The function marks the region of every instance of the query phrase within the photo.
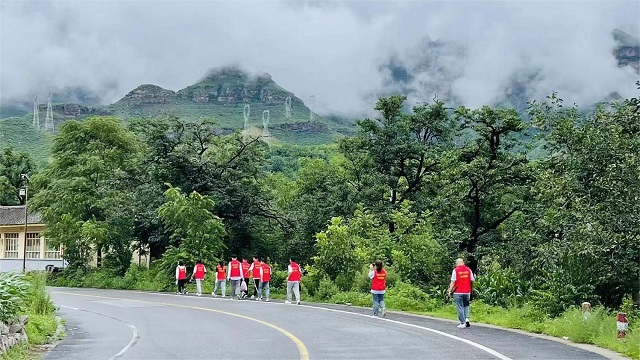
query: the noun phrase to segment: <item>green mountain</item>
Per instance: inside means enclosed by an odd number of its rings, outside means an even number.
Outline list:
[[[355,130],[355,124],[353,120],[336,116],[322,117],[314,113],[312,121],[310,108],[299,98],[273,81],[269,74],[252,75],[235,68],[224,68],[213,71],[200,81],[176,92],[149,84],[139,86],[114,103],[106,106],[91,106],[72,103],[53,103],[52,107],[55,129],[59,128],[65,121],[72,119],[80,120],[93,115],[107,115],[116,116],[126,121],[135,118],[145,118],[163,116],[169,114],[193,121],[204,118],[213,118],[223,132],[242,131],[245,127],[245,108],[248,104],[248,112],[247,130],[253,134],[260,134],[263,129],[263,118],[268,119],[268,125],[271,141],[301,144],[318,144],[329,143],[340,137],[353,134]],[[39,104],[40,128],[33,126],[33,111],[26,110],[27,103],[16,104],[4,104],[0,109],[0,148],[11,145],[29,152],[41,162],[45,162],[51,142],[51,134],[44,130],[45,124],[46,104]],[[287,105],[290,97],[290,116],[287,116]],[[66,92],[62,98],[70,99]],[[54,92],[53,98],[54,102],[58,96]]]

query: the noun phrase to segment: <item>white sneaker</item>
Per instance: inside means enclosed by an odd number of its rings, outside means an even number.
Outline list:
[[[457,328],[465,328],[466,326],[464,323],[462,324],[457,325]]]
[[[269,302],[270,302],[270,299],[268,298],[264,301]]]
[[[298,300],[296,303],[296,305],[300,305],[300,301]]]
[[[286,299],[285,304],[291,304],[291,301],[287,300]]]
[[[255,301],[261,301],[261,298],[254,298]]]
[[[227,296],[225,295],[220,296],[223,298],[224,298]]]
[[[253,295],[252,294],[251,299],[254,299],[255,297],[255,295]]]

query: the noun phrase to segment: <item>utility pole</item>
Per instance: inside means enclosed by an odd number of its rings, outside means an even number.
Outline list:
[[[23,273],[26,273],[26,251],[27,245],[28,223],[28,211],[27,207],[28,195],[28,189],[27,182],[29,178],[27,174],[21,174],[21,178],[25,181],[24,189],[21,189],[21,195],[23,195],[25,200],[24,201],[25,214],[24,221],[24,226],[25,230],[23,250]]]

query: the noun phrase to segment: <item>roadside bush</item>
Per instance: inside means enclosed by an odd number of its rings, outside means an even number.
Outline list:
[[[352,292],[341,292],[333,296],[329,301],[330,303],[341,304],[345,304],[349,303],[354,306],[370,307],[372,304],[371,294],[366,294],[358,292]]]
[[[326,277],[322,279],[321,278],[317,293],[315,296],[318,299],[322,301],[326,301],[330,299],[340,292],[340,291],[337,285]]]
[[[270,283],[270,288],[281,289],[285,289],[286,291],[286,285],[288,277],[288,274],[286,270],[277,270],[272,272]],[[304,284],[304,282],[306,277],[302,279]]]
[[[4,322],[18,315],[20,315],[25,308],[25,301],[28,296],[28,283],[24,280],[22,275],[14,272],[10,272],[8,273],[0,273],[0,322]]]
[[[478,277],[474,284],[474,290],[482,301],[487,304],[504,307],[511,305],[516,306],[522,304],[528,295],[531,284],[523,279],[510,269],[503,269],[498,262],[493,262],[488,268],[484,269],[482,276]]]
[[[55,317],[50,314],[44,315],[29,314],[29,321],[26,328],[30,344],[37,345],[46,344],[50,338],[56,334],[57,327],[58,325]]]
[[[29,283],[28,299],[29,307],[29,313],[36,315],[49,315],[54,313],[55,308],[49,294],[46,290],[47,274],[43,272],[33,272],[28,274],[27,279]]]

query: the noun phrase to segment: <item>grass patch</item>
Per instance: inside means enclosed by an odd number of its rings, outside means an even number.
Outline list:
[[[40,358],[40,353],[34,348],[27,344],[21,344],[23,345],[16,346],[10,349],[4,353],[0,355],[0,359],[5,360],[35,360]]]

